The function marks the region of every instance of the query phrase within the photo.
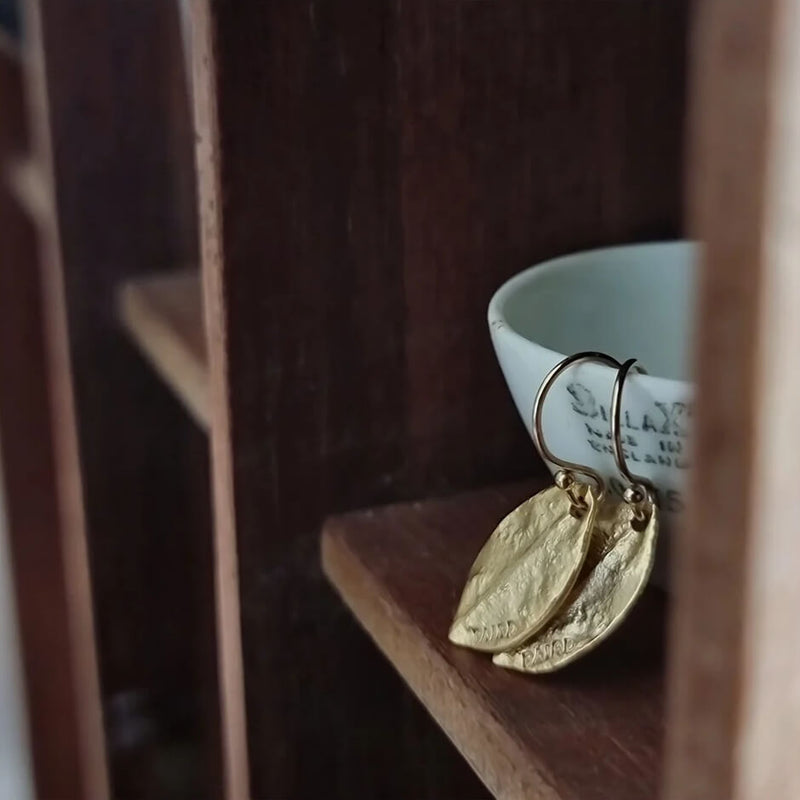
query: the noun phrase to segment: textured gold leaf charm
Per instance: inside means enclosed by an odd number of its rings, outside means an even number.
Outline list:
[[[539,493],[521,505],[502,520],[480,552],[472,567],[448,636],[454,643],[482,651],[495,652],[512,648],[522,643],[543,625],[563,603],[578,577],[589,547],[597,509],[595,491],[587,487],[584,498],[587,507],[579,519],[571,513],[572,502],[567,491],[554,486]]]
[[[492,660],[497,665],[530,673],[545,673],[554,671],[574,661],[595,647],[612,633],[626,617],[646,585],[654,562],[658,529],[658,508],[653,504],[647,523],[641,531],[634,528],[634,508],[627,503],[603,504],[598,513],[592,540],[583,570],[563,608],[527,643],[517,649],[496,654]]]

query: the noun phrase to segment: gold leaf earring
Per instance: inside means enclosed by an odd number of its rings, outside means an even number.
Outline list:
[[[646,586],[654,563],[659,523],[659,512],[655,492],[645,479],[632,474],[627,465],[622,443],[620,418],[622,391],[627,376],[637,359],[630,359],[620,367],[614,385],[611,409],[614,456],[619,471],[629,483],[623,494],[623,502],[606,502],[598,512],[591,544],[583,569],[568,599],[560,610],[528,643],[517,649],[496,654],[493,659],[495,665],[535,674],[552,672],[583,656],[612,634],[627,616]]]
[[[569,367],[585,361],[598,361],[619,368],[619,361],[600,353],[584,352],[566,358],[547,374],[536,395],[532,417],[534,442],[542,458],[561,467],[555,476],[555,486],[542,491],[522,504],[501,521],[473,563],[448,636],[453,643],[478,650],[495,653],[521,645],[543,626],[562,605],[576,582],[588,552],[598,510],[606,489],[600,475],[590,468],[556,458],[545,444],[542,429],[542,413],[545,397],[556,379]]]

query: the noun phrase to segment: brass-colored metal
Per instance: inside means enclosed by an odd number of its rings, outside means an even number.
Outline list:
[[[567,492],[572,503],[572,512],[573,516],[580,516],[587,510],[587,506],[583,496],[585,492],[585,485],[577,482],[573,474],[565,470],[559,470],[554,477],[555,486]],[[604,487],[601,491],[597,493],[597,499],[598,503],[603,499]]]
[[[496,654],[493,660],[496,665],[534,674],[552,672],[576,660],[597,646],[621,624],[645,588],[654,564],[659,523],[659,512],[653,487],[644,479],[631,473],[627,466],[621,440],[621,400],[625,379],[637,360],[632,358],[619,367],[613,390],[611,418],[615,460],[620,471],[630,484],[624,492],[623,502],[607,502],[599,509],[586,562],[574,588],[564,605],[546,625],[529,641],[520,647]]]
[[[472,567],[449,633],[450,640],[456,644],[487,652],[497,652],[519,646],[545,624],[562,604],[575,584],[588,552],[599,504],[596,490],[584,484],[574,484],[582,489],[586,509],[578,517],[568,492],[556,487],[544,490],[525,502],[503,519],[480,552]]]
[[[542,427],[542,411],[548,391],[565,369],[582,361],[593,360],[619,367],[619,362],[605,354],[585,352],[565,358],[547,374],[535,397],[532,418],[532,428],[534,443],[542,458],[562,467],[555,476],[556,487],[540,493],[524,503],[502,521],[482,549],[472,567],[448,637],[456,644],[490,652],[497,652],[522,643],[544,624],[564,600],[577,579],[588,549],[596,512],[604,496],[605,486],[601,476],[593,470],[557,458],[545,445]],[[588,476],[596,486],[591,487],[575,478],[575,472]]]
[[[638,507],[644,497],[648,498],[651,502],[655,503],[655,494],[652,486],[646,478],[633,474],[627,466],[622,441],[621,413],[622,409],[622,394],[625,382],[631,369],[635,367],[638,373],[647,374],[645,369],[637,364],[637,358],[630,358],[619,367],[615,380],[612,392],[611,409],[611,417],[613,452],[616,465],[619,471],[626,479],[630,485],[626,490],[623,498],[626,503],[632,504]]]
[[[646,585],[653,565],[659,522],[657,505],[647,501],[647,522],[642,530],[637,520],[637,508],[626,503],[606,502],[599,511],[585,565],[572,592],[559,612],[527,643],[516,649],[496,654],[493,659],[495,665],[535,674],[552,672],[585,655],[610,635],[626,617]]]
[[[592,351],[584,351],[565,358],[549,371],[540,386],[534,401],[532,416],[532,432],[534,444],[543,460],[551,462],[569,473],[576,473],[589,477],[596,485],[601,500],[604,493],[604,483],[602,478],[596,471],[589,467],[557,458],[549,449],[544,441],[542,422],[544,403],[546,395],[558,377],[570,366],[589,361],[603,363],[619,370],[622,366],[616,359],[604,353]]]

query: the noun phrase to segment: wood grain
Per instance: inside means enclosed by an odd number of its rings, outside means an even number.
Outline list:
[[[222,762],[225,795],[228,800],[250,796],[248,748],[245,705],[238,559],[232,477],[230,413],[228,363],[225,345],[225,322],[227,311],[224,300],[221,272],[218,268],[222,220],[218,212],[219,176],[215,159],[219,148],[216,101],[217,97],[216,77],[211,67],[215,43],[209,5],[202,1],[197,7],[193,18],[191,47],[199,195],[203,291],[208,349],[209,387],[214,521],[215,605],[218,636],[217,658],[220,692]]]
[[[203,263],[211,342],[212,428],[218,431],[215,461],[224,464],[216,483],[218,526],[238,553],[241,618],[252,795],[309,797],[323,788],[329,797],[467,797],[479,790],[375,659],[331,599],[315,566],[316,539],[322,517],[332,511],[494,483],[533,472],[536,465],[491,353],[484,317],[489,297],[502,280],[539,259],[590,245],[671,236],[680,232],[686,2],[679,0],[437,2],[432,1],[312,3],[204,0],[195,30],[204,46],[196,74],[197,96],[207,98],[205,124],[198,125],[200,171],[208,173],[200,201],[206,234]],[[390,748],[375,731],[398,730]],[[315,708],[314,725],[297,708]]]
[[[77,800],[85,796],[93,759],[86,763],[79,706],[88,700],[90,709],[99,707],[99,701],[78,693],[76,641],[71,632],[75,610],[65,577],[64,520],[60,514],[53,447],[54,436],[44,331],[40,277],[37,267],[36,238],[31,224],[4,188],[0,186],[0,239],[4,251],[0,262],[0,443],[5,503],[17,609],[36,796]]]
[[[472,560],[499,519],[539,487],[524,486],[485,490],[448,499],[393,506],[336,517],[326,523],[321,544],[324,570],[350,609],[497,798],[572,800],[654,798],[659,781],[662,728],[662,641],[664,598],[656,589],[645,595],[634,615],[607,644],[578,664],[554,676],[533,678],[494,667],[489,656],[460,649],[447,642],[447,630]]]
[[[58,667],[68,669],[72,679],[73,702],[76,710],[76,729],[78,786],[63,787],[55,796],[105,798],[109,797],[109,782],[98,671],[97,645],[87,538],[87,530],[78,438],[66,295],[59,231],[55,218],[51,217],[38,228],[39,280],[44,368],[41,378],[46,382],[54,476],[53,490],[57,506],[59,543],[71,664]],[[32,157],[36,160],[46,194],[52,200],[54,196],[53,152],[47,100],[42,22],[37,6],[31,4],[25,20],[29,57],[26,63],[26,80],[31,116]]]
[[[798,542],[792,522],[798,510],[793,478],[800,463],[793,428],[800,388],[796,351],[800,340],[797,213],[800,206],[800,111],[796,90],[800,75],[796,42],[800,32],[800,2],[714,1],[698,4],[693,56],[694,72],[692,155],[689,166],[691,222],[694,234],[704,242],[696,349],[698,397],[695,419],[695,468],[685,528],[679,544],[674,576],[677,593],[671,664],[667,797],[677,800],[788,798],[800,795],[796,761],[799,712],[800,635],[795,616],[800,597],[796,572]]]
[[[177,6],[173,3],[154,2],[109,4],[103,0],[27,0],[28,16],[36,20],[37,40],[30,43],[32,71],[30,103],[34,119],[32,152],[43,159],[56,210],[54,225],[42,234],[44,268],[48,285],[58,288],[48,300],[47,320],[57,319],[62,368],[73,382],[75,419],[62,418],[57,429],[75,446],[73,462],[58,465],[64,481],[82,482],[95,606],[101,685],[109,727],[112,794],[116,797],[163,796],[168,791],[151,749],[148,761],[128,770],[129,753],[124,736],[117,736],[113,697],[142,697],[147,724],[161,743],[177,739],[193,755],[197,785],[191,797],[219,796],[220,761],[213,729],[220,724],[206,685],[217,677],[205,640],[213,634],[213,594],[206,444],[202,435],[125,337],[116,317],[115,293],[120,283],[145,271],[152,273],[198,262],[191,123]],[[128,780],[129,775],[158,777],[146,792]],[[71,387],[58,385],[62,396],[71,398]]]
[[[19,637],[24,671],[25,698],[35,790],[39,797],[81,798],[102,772],[102,754],[92,750],[97,740],[84,739],[87,721],[94,726],[99,703],[92,686],[93,672],[81,676],[80,640],[73,634],[81,616],[80,595],[73,592],[75,573],[68,574],[65,547],[69,522],[60,514],[54,443],[55,439],[49,357],[50,344],[45,338],[42,281],[38,265],[35,229],[19,202],[20,198],[6,183],[0,186],[0,382],[0,459],[15,590]],[[7,164],[27,147],[27,128],[24,107],[22,61],[16,41],[13,49],[0,47],[0,163]]]
[[[119,288],[117,302],[120,318],[132,339],[202,427],[208,427],[208,370],[201,284],[198,271],[193,269],[167,274],[130,279]]]

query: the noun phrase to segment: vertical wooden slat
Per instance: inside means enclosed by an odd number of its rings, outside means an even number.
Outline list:
[[[219,206],[219,176],[217,162],[219,155],[216,102],[216,76],[213,66],[214,33],[208,3],[196,3],[193,21],[192,52],[201,246],[209,377],[211,446],[214,516],[214,548],[218,676],[220,692],[221,737],[225,798],[232,800],[249,796],[248,759],[241,642],[238,570],[231,462],[228,365],[226,341],[226,310],[220,265],[221,257],[222,220]]]
[[[800,794],[796,759],[800,720],[800,629],[796,620],[800,589],[797,573],[800,549],[794,521],[800,499],[795,483],[800,467],[800,449],[794,420],[800,399],[800,268],[800,94],[800,4],[795,0],[710,0],[698,4],[694,46],[693,151],[689,166],[691,219],[694,232],[704,243],[697,336],[695,462],[691,501],[675,567],[676,592],[666,795],[677,800],[793,798]]]
[[[179,771],[193,785],[192,796],[218,796],[219,760],[215,739],[216,668],[207,639],[212,638],[212,586],[206,450],[203,438],[125,338],[116,317],[115,298],[118,285],[128,278],[197,262],[192,133],[177,4],[170,2],[109,3],[105,1],[27,0],[37,37],[30,44],[33,62],[31,108],[35,126],[35,155],[46,168],[53,220],[42,231],[45,286],[50,287],[45,318],[63,326],[56,345],[73,380],[76,420],[62,420],[77,438],[75,459],[79,454],[95,607],[101,686],[107,713],[112,789],[115,797],[164,793],[165,778],[153,751],[155,739],[185,748],[191,755]]]
[[[33,228],[0,187],[0,372],[0,453],[11,556],[13,562],[19,624],[36,790],[40,797],[60,797],[70,800],[83,798],[89,772],[102,754],[84,750],[83,730],[79,722],[79,697],[87,704],[89,726],[94,725],[98,699],[85,696],[93,691],[92,671],[86,676],[77,675],[76,639],[72,634],[74,616],[86,614],[69,590],[65,568],[65,524],[59,513],[54,451],[55,433],[43,330],[42,298]]]
[[[74,695],[80,788],[74,797],[106,798],[109,790],[97,658],[81,472],[76,421],[59,227],[51,216],[39,226],[39,247],[41,271],[42,321],[44,328],[45,374],[43,378],[48,382],[55,481],[61,539],[61,554]],[[38,4],[30,3],[26,19],[28,86],[33,150],[41,166],[43,177],[52,196],[54,174],[41,21]],[[62,745],[70,748],[71,742],[65,741]]]
[[[5,517],[12,563],[25,690],[35,788],[39,797],[81,798],[87,786],[85,753],[81,748],[77,664],[71,621],[76,610],[65,579],[63,521],[59,516],[54,456],[54,419],[52,414],[42,309],[43,302],[34,227],[6,185],[0,184],[0,456],[4,507],[0,512]],[[13,47],[0,48],[0,164],[6,165],[26,144],[27,134],[24,104],[21,48],[16,42]]]

